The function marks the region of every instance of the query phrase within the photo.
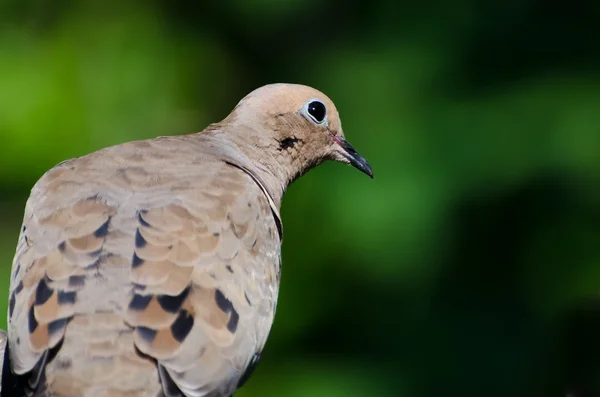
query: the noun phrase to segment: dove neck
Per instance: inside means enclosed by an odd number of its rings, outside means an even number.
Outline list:
[[[229,134],[221,128],[215,128],[210,127],[199,135],[199,138],[211,147],[213,152],[226,162],[236,166],[252,176],[269,197],[275,207],[280,210],[282,198],[289,184],[298,177],[299,173],[290,173],[285,165],[272,153],[273,149],[267,140],[251,138],[253,134]]]

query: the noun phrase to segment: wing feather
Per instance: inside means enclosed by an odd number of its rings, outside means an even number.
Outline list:
[[[53,391],[60,395],[84,395],[98,385],[110,383],[115,396],[121,390],[152,390],[160,387],[157,379],[167,377],[187,396],[232,395],[239,379],[263,347],[273,320],[279,279],[280,242],[276,235],[278,227],[270,201],[256,181],[242,170],[223,162],[213,162],[203,171],[187,169],[200,163],[173,166],[164,145],[174,144],[174,154],[189,148],[176,145],[166,139],[129,144],[129,149],[113,149],[66,162],[51,170],[36,184],[28,201],[12,269],[9,306],[9,340],[12,371],[20,375],[45,370],[36,366],[53,349],[60,349],[47,363],[52,368],[44,374]],[[154,169],[124,166],[132,152],[141,158],[155,158]]]
[[[209,189],[191,190],[179,197],[179,202],[157,207],[140,209],[137,217],[136,246],[132,261],[132,280],[141,287],[131,301],[126,316],[128,323],[136,327],[134,338],[136,345],[143,353],[156,358],[177,386],[187,395],[202,396],[212,392],[232,393],[251,358],[262,348],[271,324],[276,299],[277,279],[269,280],[268,274],[278,272],[279,260],[279,245],[277,239],[258,238],[262,234],[267,235],[277,228],[269,204],[263,192],[252,179],[234,167],[224,167]]]

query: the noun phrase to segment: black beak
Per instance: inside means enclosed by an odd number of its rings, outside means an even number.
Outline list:
[[[340,139],[338,138],[340,145],[345,151],[343,154],[349,161],[351,165],[369,176],[373,179],[373,173],[371,167],[365,158],[362,157],[353,147],[349,142],[344,139]]]

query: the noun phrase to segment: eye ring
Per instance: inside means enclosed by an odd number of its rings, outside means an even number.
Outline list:
[[[325,105],[320,100],[316,99],[312,99],[304,105],[304,113],[315,123],[319,125],[326,124],[327,122],[327,109]]]

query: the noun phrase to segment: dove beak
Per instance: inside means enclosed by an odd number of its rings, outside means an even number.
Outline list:
[[[342,155],[348,160],[350,164],[370,177],[373,178],[373,174],[372,169],[370,165],[365,158],[360,155],[349,142],[342,138],[335,137],[335,140],[341,147],[343,150]]]

